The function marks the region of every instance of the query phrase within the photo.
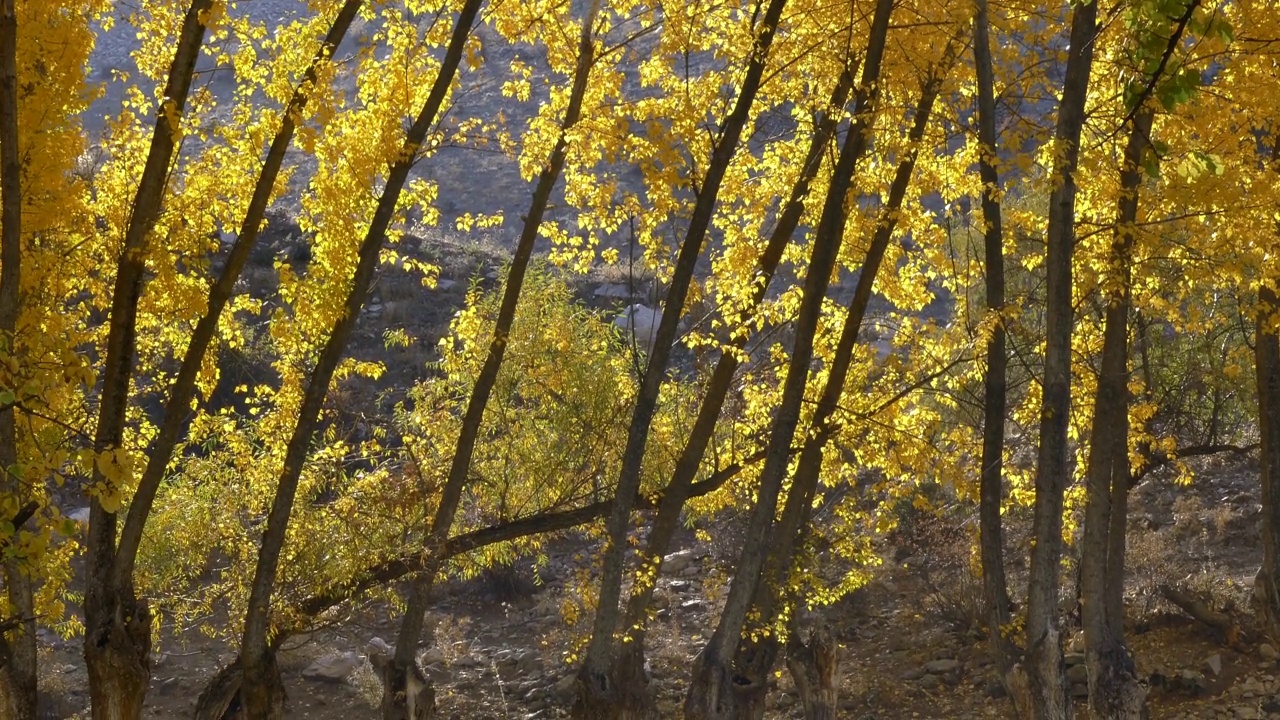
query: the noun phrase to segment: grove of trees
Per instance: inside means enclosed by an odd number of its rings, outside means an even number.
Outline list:
[[[654,701],[644,645],[658,576],[682,526],[733,521],[742,539],[717,622],[688,672],[683,718],[762,718],[771,678],[784,660],[811,720],[838,716],[838,651],[821,611],[861,586],[900,504],[935,486],[976,513],[975,554],[991,656],[1019,717],[1074,718],[1064,663],[1065,544],[1076,546],[1091,718],[1145,718],[1148,699],[1125,639],[1126,523],[1134,479],[1192,456],[1257,445],[1264,552],[1254,591],[1259,632],[1280,641],[1280,9],[1275,0],[1004,0],[743,0],[666,3],[541,0],[289,0],[290,16],[266,18],[228,0],[0,0],[0,717],[36,718],[38,627],[82,640],[94,720],[142,718],[160,623],[207,624],[238,651],[199,695],[197,718],[287,716],[277,655],[286,640],[369,603],[386,603],[402,617],[393,655],[379,660],[383,719],[436,717],[435,690],[417,662],[432,601],[443,580],[541,553],[551,538],[572,531],[599,544],[599,568],[580,588],[591,610],[571,655],[577,675],[575,717],[614,720],[671,716]],[[379,346],[432,348],[432,363],[398,369],[353,347],[378,278],[401,272],[428,293],[440,276],[424,237],[487,232],[505,237],[512,254],[492,283],[475,282],[442,337],[385,328]],[[652,277],[662,315],[644,343],[574,297],[574,278],[604,266]],[[445,210],[450,180],[432,170],[445,152],[501,153],[519,164],[525,197],[480,196],[484,215]],[[414,381],[371,414],[350,413],[342,397],[396,370]],[[1009,515],[1030,518],[1029,574],[1007,572]],[[114,33],[137,37],[129,68],[95,66],[95,43]],[[261,262],[264,239],[287,211],[299,232],[295,252]],[[467,98],[497,81],[510,111],[489,112]],[[70,510],[89,507],[83,529]]]

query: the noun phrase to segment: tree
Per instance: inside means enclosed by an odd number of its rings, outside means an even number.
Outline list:
[[[20,308],[21,261],[22,170],[19,143],[17,45],[17,15],[14,0],[4,0],[0,5],[0,359],[12,357]],[[25,720],[36,716],[36,682],[37,678],[34,595],[28,568],[17,558],[4,561],[4,574],[9,616],[4,619],[4,636],[0,640],[0,706],[6,717]],[[8,496],[20,499],[28,495],[21,486],[23,481],[19,464],[15,414],[16,394],[6,387],[0,394],[0,487]],[[10,519],[11,529],[1,541],[8,547],[26,520],[21,511]]]
[[[1140,186],[1153,118],[1151,108],[1138,108],[1132,121],[1122,169],[1116,229],[1110,261],[1113,275],[1106,287],[1106,311],[1100,375],[1096,386],[1087,475],[1084,533],[1081,566],[1082,615],[1090,680],[1090,711],[1097,718],[1139,718],[1145,715],[1145,695],[1123,637],[1124,552],[1130,477],[1129,440],[1129,343],[1128,320],[1131,309],[1131,265]]]
[[[877,3],[863,68],[862,90],[855,101],[854,120],[845,137],[823,203],[823,210],[812,244],[781,403],[772,421],[757,497],[727,601],[716,629],[697,660],[685,707],[686,716],[693,718],[729,718],[740,712],[760,713],[759,692],[753,698],[741,692],[756,679],[740,677],[730,666],[767,556],[766,548],[799,419],[822,305],[843,239],[846,215],[845,204],[855,167],[866,151],[874,117],[881,68],[892,5],[887,0]]]
[[[1046,344],[1033,527],[1033,545],[1027,607],[1025,671],[1028,679],[1032,717],[1038,720],[1064,720],[1072,715],[1061,650],[1057,598],[1059,585],[1064,493],[1070,477],[1068,438],[1071,405],[1072,255],[1075,242],[1076,173],[1093,57],[1097,10],[1096,1],[1076,6],[1072,12],[1069,53],[1054,138],[1052,181],[1046,237]]]
[[[607,523],[608,543],[604,552],[597,611],[580,676],[581,687],[575,713],[582,718],[609,718],[614,710],[613,700],[618,694],[611,672],[614,637],[623,613],[619,605],[632,498],[638,488],[649,431],[691,281],[716,205],[723,180],[737,150],[762,81],[771,46],[787,0],[771,0],[760,17],[758,4],[753,17],[751,49],[734,106],[715,135],[710,161],[697,193],[694,209],[669,282],[662,317],[647,364],[632,419],[615,494],[615,503]],[[757,28],[754,17],[761,18]]]
[[[429,559],[424,570],[415,578],[397,639],[395,655],[383,670],[383,720],[419,719],[431,716],[433,702],[429,684],[416,667],[416,656],[431,591],[443,560],[441,552],[453,526],[463,491],[471,477],[472,458],[481,432],[485,410],[502,366],[535,242],[554,187],[564,167],[571,133],[581,116],[590,73],[594,60],[593,32],[600,0],[593,0],[582,20],[578,52],[568,104],[554,148],[540,173],[507,276],[500,308],[487,355],[470,394],[444,487],[426,538],[424,553]],[[412,674],[421,688],[416,699],[407,702],[411,692],[408,680]]]
[[[997,166],[998,146],[989,10],[987,0],[977,0],[973,26],[974,63],[977,89],[977,120],[979,143],[979,171],[983,187],[981,199],[986,299],[990,328],[986,346],[986,372],[984,379],[982,444],[980,471],[979,528],[984,607],[992,652],[1003,682],[1014,661],[1014,650],[1010,637],[1011,604],[1004,566],[1004,539],[1001,514],[1004,503],[1004,476],[1005,426],[1007,414],[1007,362],[1005,306],[1004,238],[1001,205],[1003,193]]]
[[[401,151],[388,170],[385,186],[358,252],[358,262],[340,314],[311,373],[288,448],[258,557],[237,664],[241,677],[239,695],[246,714],[253,719],[283,717],[284,692],[275,658],[276,645],[270,631],[270,600],[298,484],[328,389],[369,289],[388,227],[395,213],[401,190],[432,126],[445,101],[482,1],[467,0],[459,13],[431,90],[411,127],[406,132]]]
[[[1263,513],[1262,529],[1263,561],[1255,580],[1254,603],[1259,612],[1264,630],[1273,638],[1280,637],[1280,542],[1280,430],[1280,331],[1276,328],[1280,313],[1280,300],[1271,277],[1264,275],[1259,281],[1257,293],[1258,307],[1255,314],[1255,359],[1260,447],[1260,478]],[[1280,143],[1272,132],[1270,159],[1272,172],[1280,172]]]

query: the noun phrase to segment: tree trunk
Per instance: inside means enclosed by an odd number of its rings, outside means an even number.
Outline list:
[[[367,234],[360,246],[356,271],[342,313],[331,333],[310,376],[268,518],[251,588],[239,658],[243,672],[241,699],[248,720],[271,720],[282,717],[283,688],[280,681],[270,629],[270,600],[298,483],[331,381],[373,279],[385,235],[393,217],[398,199],[421,145],[439,113],[458,66],[482,0],[467,0],[459,15],[438,74],[423,107],[406,135],[403,154],[391,167]]]
[[[438,717],[435,702],[435,691],[430,681],[417,665],[415,658],[405,665],[400,662],[398,656],[370,658],[383,688],[380,710],[383,720],[433,720]]]
[[[1262,505],[1262,532],[1263,560],[1255,579],[1253,603],[1261,620],[1262,630],[1274,641],[1280,642],[1280,299],[1277,295],[1274,278],[1264,277],[1259,284],[1257,310],[1255,316],[1255,371],[1257,387],[1260,443],[1260,477]],[[1271,164],[1280,173],[1280,139],[1272,132]],[[1280,223],[1273,230],[1280,236]]]
[[[17,42],[17,20],[14,0],[1,0],[0,5],[0,204],[0,359],[16,353],[16,329],[20,307],[22,174],[19,140],[16,46]],[[3,572],[8,602],[13,618],[2,618],[5,628],[0,641],[0,715],[17,720],[35,720],[37,688],[36,621],[32,580],[27,569],[17,558],[4,561]],[[0,492],[17,500],[15,506],[22,505],[30,494],[23,486],[23,479],[15,474],[18,468],[17,435],[14,402],[0,403]],[[13,391],[0,381],[0,389]]]
[[[112,618],[101,635],[109,640],[85,647],[92,677],[102,679],[102,691],[93,695],[95,708],[139,705],[149,683],[150,615],[134,589],[133,570],[147,518],[186,421],[195,390],[195,382],[227,302],[258,237],[273,188],[301,112],[307,101],[307,94],[300,89],[294,95],[265,160],[240,231],[220,275],[210,289],[206,312],[198,321],[169,394],[162,423],[148,453],[148,462],[133,498],[109,569],[95,568],[95,572],[109,580],[98,591],[96,605],[101,608],[100,616]],[[318,66],[333,53],[355,16],[363,0],[348,0],[339,12],[302,83],[314,83]],[[125,698],[120,693],[139,693],[136,699]],[[91,670],[96,662],[102,665],[100,672]],[[121,717],[134,717],[128,711]]]
[[[1068,428],[1071,399],[1071,338],[1074,321],[1072,301],[1072,258],[1075,240],[1076,173],[1095,38],[1097,10],[1096,0],[1073,9],[1068,60],[1054,141],[1059,150],[1058,161],[1053,171],[1047,232],[1046,283],[1046,349],[1040,421],[1040,438],[1035,485],[1036,496],[1026,629],[1027,647],[1024,669],[1031,697],[1030,712],[1035,720],[1068,720],[1071,716],[1071,701],[1062,655],[1058,608],[1064,495],[1069,476]]]
[[[855,118],[842,143],[812,246],[782,398],[772,423],[756,501],[724,610],[713,634],[695,663],[694,673],[685,704],[685,716],[691,720],[706,720],[733,717],[740,711],[764,704],[751,696],[763,691],[759,683],[734,673],[731,663],[766,560],[778,499],[791,457],[791,448],[797,429],[823,301],[843,238],[846,218],[845,203],[856,165],[866,151],[878,93],[878,80],[892,6],[890,0],[878,1],[863,69],[862,88],[855,109]]]
[[[180,119],[187,98],[205,29],[199,18],[209,11],[213,0],[192,0],[184,18],[163,98],[173,109],[157,108],[155,127],[116,269],[94,448],[100,454],[120,447],[124,437],[129,387],[134,361],[138,304],[144,283],[146,242],[162,207]],[[145,604],[117,596],[113,588],[111,568],[115,557],[116,513],[105,510],[97,493],[91,499],[87,546],[88,569],[84,607],[86,624],[84,654],[88,668],[93,720],[120,720],[139,718],[149,681],[150,614]],[[91,485],[101,493],[118,494],[123,490],[115,487],[96,466]]]
[[[917,151],[909,151],[898,164],[887,198],[869,245],[827,375],[827,381],[818,402],[781,517],[772,531],[772,540],[767,547],[764,571],[757,583],[753,605],[754,628],[763,633],[740,633],[749,637],[764,636],[761,642],[739,641],[735,656],[735,665],[743,698],[751,697],[750,706],[763,708],[768,679],[780,649],[770,630],[776,623],[783,604],[787,579],[807,528],[819,482],[825,446],[835,431],[833,419],[838,409],[853,358],[860,330],[886,250],[896,228],[896,219],[914,172]],[[960,46],[956,37],[945,49],[940,63],[929,70],[924,80],[908,138],[911,147],[918,147],[926,128],[943,79],[955,58]]]
[[[997,155],[996,112],[987,0],[976,0],[973,34],[975,67],[977,82],[977,120],[980,145],[979,174],[983,184],[982,209],[984,224],[985,283],[988,320],[993,323],[987,344],[984,383],[983,441],[981,458],[979,522],[984,611],[993,658],[1002,682],[1014,662],[1016,650],[1011,639],[1010,601],[1003,557],[1004,548],[1001,512],[1003,501],[1003,460],[1007,398],[1006,374],[1007,370],[1006,330],[1003,315],[1005,307],[1005,289],[1001,200],[1002,190],[995,162]]]
[[[737,352],[723,352],[714,369],[692,430],[678,460],[671,480],[665,488],[641,557],[650,558],[645,574],[636,575],[628,601],[625,624],[627,636],[610,671],[614,679],[610,701],[596,704],[612,711],[614,719],[651,717],[655,707],[643,672],[646,629],[649,609],[662,561],[678,528],[682,510],[690,495],[706,449],[712,437],[740,361]],[[769,283],[801,219],[811,183],[821,165],[822,157],[836,129],[844,105],[852,88],[854,72],[849,69],[842,74],[829,104],[829,109],[818,122],[803,167],[758,263],[758,281],[748,307],[738,320],[744,323],[763,299]],[[742,350],[748,341],[745,333],[734,337],[730,344],[733,350]]]
[[[608,539],[602,560],[600,588],[595,618],[580,675],[579,694],[573,716],[580,718],[610,718],[615,710],[611,699],[616,693],[610,676],[615,644],[614,635],[622,618],[620,600],[630,517],[639,484],[648,435],[693,274],[713,216],[722,182],[737,150],[763,77],[769,52],[786,0],[770,0],[759,26],[757,38],[737,98],[720,131],[674,267],[663,312],[630,423],[615,495],[615,503],[606,524]]]
[[[237,661],[220,669],[204,688],[198,697],[193,720],[228,720],[238,717],[241,708],[239,692],[242,675],[240,665]]]
[[[88,671],[91,706],[94,720],[124,720],[140,718],[146,692],[150,683],[149,655],[151,640],[151,617],[146,600],[133,600],[104,593],[99,602],[111,602],[110,606],[98,605],[98,611],[107,615],[96,623],[94,642],[86,642],[84,650]]]
[[[805,720],[836,720],[838,707],[839,666],[838,645],[824,622],[804,633],[794,627],[787,642],[787,666],[793,678],[803,708]]]
[[[1097,382],[1087,475],[1084,533],[1081,566],[1082,613],[1090,691],[1089,702],[1092,717],[1100,719],[1137,720],[1145,714],[1145,696],[1123,639],[1124,540],[1129,476],[1128,316],[1131,304],[1131,259],[1142,171],[1142,157],[1152,125],[1152,111],[1141,108],[1133,120],[1121,170],[1117,224],[1108,264],[1112,275],[1103,283],[1107,296],[1100,378]]]
[[[488,353],[471,393],[445,485],[427,537],[427,566],[411,586],[410,596],[398,635],[395,655],[382,678],[393,682],[384,685],[382,704],[383,720],[418,719],[405,703],[416,702],[422,718],[434,715],[434,694],[429,681],[416,668],[416,652],[421,636],[423,619],[438,570],[443,561],[443,553],[463,492],[470,476],[471,462],[482,431],[484,413],[501,369],[527,271],[545,212],[566,161],[570,131],[579,121],[594,58],[593,31],[600,0],[594,0],[583,18],[579,48],[570,97],[557,141],[538,179],[507,278]],[[415,676],[427,685],[423,692],[411,692],[405,687]],[[433,705],[429,711],[421,707],[426,701]]]
[[[1280,641],[1280,332],[1277,328],[1277,320],[1280,316],[1280,299],[1267,279],[1259,287],[1259,306],[1256,316],[1255,358],[1258,399],[1258,413],[1261,443],[1260,458],[1260,475],[1263,516],[1262,532],[1263,560],[1255,581],[1254,600],[1264,632],[1274,640]]]

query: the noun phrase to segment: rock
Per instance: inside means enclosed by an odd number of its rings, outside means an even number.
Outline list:
[[[706,604],[702,599],[694,598],[696,599],[686,600],[680,604],[680,609],[686,611],[700,611],[706,609]]]
[[[1083,653],[1076,653],[1068,653],[1064,655],[1064,661],[1066,665],[1070,667],[1079,665],[1083,665],[1085,661],[1085,657]]]
[[[670,589],[675,592],[681,593],[688,592],[691,588],[691,583],[686,580],[675,580],[670,583]]]
[[[1222,659],[1220,653],[1214,653],[1207,658],[1205,662],[1207,669],[1215,676],[1219,676],[1222,671]]]
[[[906,681],[911,681],[918,680],[927,674],[923,668],[912,668],[903,673],[899,677],[900,679]]]
[[[1074,684],[1087,683],[1088,679],[1087,666],[1083,664],[1077,664],[1069,667],[1067,671],[1067,677],[1068,681]]]
[[[669,574],[678,574],[682,572],[692,564],[696,558],[694,551],[690,549],[686,549],[669,554],[663,558],[662,569]]]
[[[926,675],[920,679],[919,686],[924,689],[928,690],[937,689],[940,685],[940,681],[935,675]]]
[[[1067,652],[1074,654],[1082,654],[1085,650],[1083,632],[1078,632],[1073,635],[1067,645]]]
[[[444,292],[452,289],[458,284],[455,280],[440,278],[436,280],[436,290]]]
[[[1071,691],[1073,698],[1088,698],[1088,687],[1087,683],[1076,683],[1071,686]]]
[[[438,666],[444,664],[445,660],[444,652],[441,648],[433,646],[419,655],[418,660],[421,665],[425,667]]]
[[[573,700],[577,691],[577,676],[571,673],[558,681],[551,687],[551,692],[554,698],[562,703]]]
[[[614,319],[613,324],[624,332],[624,337],[628,344],[634,342],[638,347],[646,352],[650,352],[656,340],[656,332],[661,320],[662,311],[637,303],[629,306],[625,309]],[[672,572],[680,572],[673,569]]]
[[[317,659],[310,665],[302,671],[302,676],[306,679],[324,682],[342,683],[361,665],[361,657],[356,652],[348,651],[342,653],[323,656]]]
[[[1258,647],[1258,651],[1261,656],[1267,660],[1274,661],[1280,658],[1280,652],[1278,652],[1274,646],[1269,643],[1263,643]]]
[[[604,283],[599,286],[593,291],[593,295],[600,298],[619,299],[631,299],[632,293],[625,284],[615,283]]]
[[[474,668],[479,667],[484,664],[481,660],[469,654],[464,654],[455,659],[452,664],[456,667],[461,668]]]
[[[366,643],[365,650],[366,655],[370,657],[378,656],[387,657],[394,655],[394,648],[382,638],[375,636]]]
[[[954,670],[959,667],[959,662],[952,658],[945,658],[935,660],[925,663],[923,667],[925,671],[931,674],[943,674]]]
[[[1204,675],[1200,672],[1188,669],[1185,669],[1178,672],[1176,678],[1178,687],[1187,692],[1195,694],[1202,693],[1205,689],[1206,684]]]
[[[90,508],[85,507],[75,509],[68,513],[66,513],[66,517],[79,525],[82,529],[88,526],[90,515]]]
[[[1248,706],[1239,706],[1234,709],[1234,716],[1236,720],[1260,720],[1259,712],[1256,707]]]

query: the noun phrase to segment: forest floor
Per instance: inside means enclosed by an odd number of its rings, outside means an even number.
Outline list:
[[[1185,617],[1158,595],[1157,586],[1170,581],[1204,594],[1216,607],[1246,612],[1248,587],[1258,562],[1256,469],[1246,460],[1203,464],[1195,484],[1178,488],[1161,476],[1150,477],[1134,490],[1130,527],[1129,634],[1141,676],[1150,682],[1152,718],[1280,719],[1280,655],[1269,645],[1230,648],[1214,631]],[[829,611],[827,617],[841,645],[841,716],[853,719],[1010,717],[1010,713],[977,628],[978,587],[967,568],[968,529],[962,521],[917,516],[884,541],[883,560],[871,581]],[[582,609],[576,584],[591,564],[594,545],[582,539],[557,542],[535,582],[531,567],[449,585],[433,611],[436,644],[421,657],[438,687],[443,717],[468,720],[566,717],[572,695],[567,652],[582,640],[591,618]],[[290,643],[280,659],[289,693],[290,717],[329,720],[375,717],[379,689],[367,657],[371,642],[395,640],[396,617],[380,606]],[[689,667],[717,618],[719,600],[732,570],[732,547],[698,544],[690,535],[666,564],[656,600],[661,611],[648,643],[652,672],[665,717],[678,717]],[[202,686],[234,653],[227,643],[191,632],[163,638],[155,664],[147,714],[157,718],[189,717]],[[78,638],[64,642],[49,634],[41,638],[47,718],[88,718],[86,680]],[[770,718],[799,718],[802,714],[788,673],[782,671],[770,699]],[[1069,635],[1068,658],[1078,649],[1078,636]],[[1015,586],[1022,565],[1011,563]],[[1080,684],[1082,667],[1069,673]],[[1024,556],[1014,546],[1009,557]]]

